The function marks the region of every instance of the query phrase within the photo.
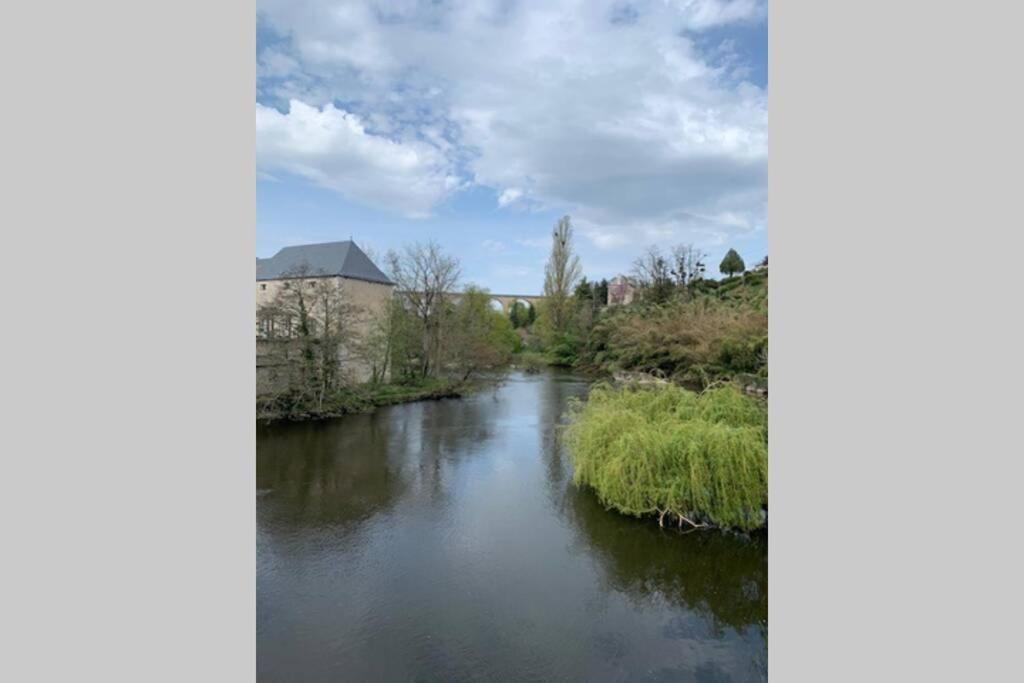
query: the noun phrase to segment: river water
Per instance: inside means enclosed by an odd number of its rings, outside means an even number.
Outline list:
[[[569,397],[585,396],[588,383],[572,375],[547,372],[533,375],[514,373],[498,387],[465,398],[402,405],[326,422],[261,426],[257,436],[257,668],[259,681],[760,681],[767,677],[767,542],[707,532],[682,533],[604,510],[591,493],[572,486],[570,461],[555,436]]]

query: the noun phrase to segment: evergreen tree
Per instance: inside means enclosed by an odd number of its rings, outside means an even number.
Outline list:
[[[585,276],[582,279],[575,289],[574,296],[580,301],[589,301],[593,299],[593,291],[590,283]]]
[[[597,305],[602,307],[607,304],[608,292],[608,280],[603,278],[600,282],[593,285],[593,297]]]
[[[720,272],[730,277],[736,273],[741,273],[745,271],[745,265],[742,259],[734,249],[729,249],[719,266]]]

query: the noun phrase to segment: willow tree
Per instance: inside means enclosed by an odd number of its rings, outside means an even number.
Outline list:
[[[543,311],[545,336],[549,345],[564,340],[569,333],[575,311],[574,290],[580,278],[580,266],[578,257],[573,251],[570,216],[563,216],[557,223],[552,232],[552,248],[545,270]]]

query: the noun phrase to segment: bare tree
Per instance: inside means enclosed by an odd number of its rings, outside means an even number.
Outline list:
[[[679,244],[672,248],[672,273],[678,286],[684,287],[697,280],[702,279],[706,268],[705,261],[708,255],[690,244]]]
[[[341,278],[319,276],[304,266],[290,270],[279,285],[273,299],[257,311],[268,338],[284,345],[284,355],[291,367],[286,391],[294,395],[298,401],[322,411],[327,394],[352,381],[347,362],[354,357],[358,339],[354,329],[363,311],[350,302],[346,295],[344,282]]]
[[[645,253],[634,261],[633,274],[645,300],[654,303],[665,303],[677,292],[684,297],[688,290],[688,285],[702,278],[704,274],[706,254],[690,244],[678,244],[673,247],[666,256],[658,246],[650,246]]]
[[[675,284],[672,273],[672,267],[669,261],[657,246],[650,246],[643,255],[635,260],[633,266],[633,275],[642,292],[644,300],[651,303],[663,303],[672,297]]]
[[[562,335],[566,333],[573,314],[573,305],[572,296],[581,272],[578,256],[573,253],[571,220],[569,216],[563,216],[557,223],[552,234],[552,250],[545,269],[544,292],[545,300],[544,304],[551,333],[555,335]]]
[[[408,246],[400,253],[392,251],[388,253],[387,262],[391,279],[397,284],[400,296],[404,297],[421,326],[422,338],[420,365],[420,375],[425,378],[440,370],[444,330],[451,297],[460,276],[460,267],[457,259],[444,254],[436,243],[432,241],[427,243]]]

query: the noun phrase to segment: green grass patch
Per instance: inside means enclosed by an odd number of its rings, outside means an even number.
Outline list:
[[[378,407],[417,401],[456,397],[461,396],[466,387],[463,383],[442,379],[430,379],[401,383],[364,384],[342,388],[328,393],[320,400],[318,396],[293,391],[257,398],[257,420],[271,420],[302,421],[328,419],[355,413],[369,412]]]
[[[717,387],[698,393],[673,385],[643,388],[614,388],[604,385],[595,386],[586,402],[574,401],[570,408],[571,421],[563,434],[574,465],[574,483],[592,488],[604,506],[632,516],[658,515],[661,522],[667,519],[750,531],[762,525],[762,508],[767,502],[767,415],[764,403],[744,395],[732,386]]]
[[[375,406],[382,406],[421,400],[460,396],[460,387],[458,383],[440,379],[429,379],[413,383],[368,385],[364,390],[368,402]]]

